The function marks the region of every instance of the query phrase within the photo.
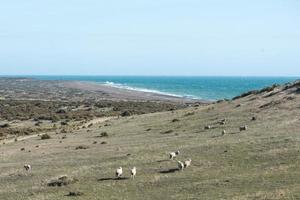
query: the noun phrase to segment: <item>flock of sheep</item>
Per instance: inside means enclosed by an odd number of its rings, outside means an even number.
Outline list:
[[[248,126],[246,125],[242,126],[240,126],[239,129],[240,131],[244,131],[248,130]],[[226,123],[226,119],[223,119],[218,122],[220,125],[225,125]],[[211,129],[214,127],[210,125],[208,125],[203,128],[205,129]],[[226,134],[227,133],[226,130],[222,130],[221,135],[222,133],[222,136]],[[252,121],[255,121],[256,119],[256,117],[252,117]]]
[[[169,159],[172,160],[176,160],[178,165],[178,170],[182,171],[183,170],[191,165],[192,160],[190,159],[187,160],[183,162],[176,159],[176,158],[180,153],[180,151],[176,151],[174,152],[170,152],[169,155]],[[120,167],[116,170],[115,174],[116,178],[121,178],[123,175],[123,169],[124,168]],[[134,179],[137,173],[137,169],[138,168],[134,167],[130,169],[130,176],[133,180]],[[26,171],[31,171],[32,168],[31,165],[27,164],[23,166],[24,167]],[[249,128],[246,125],[244,126],[242,126],[238,129],[241,131],[245,131]],[[226,119],[222,119],[222,120],[218,122],[222,125],[224,125],[226,121]],[[209,125],[207,126],[205,126],[204,129],[210,129],[213,127]],[[222,135],[224,135],[226,134],[226,130],[222,130]],[[257,119],[253,117],[252,120],[256,120]]]
[[[117,178],[121,178],[123,174],[123,169],[124,168],[120,167],[116,170],[116,176]],[[130,174],[132,179],[134,179],[134,177],[135,177],[137,172],[136,167],[132,167],[134,168],[130,169]]]
[[[183,162],[182,162],[178,160],[176,160],[178,165],[178,170],[182,170],[181,171],[185,168],[189,167],[191,164],[192,160],[190,159],[187,160]],[[171,152],[169,153],[169,157],[172,161],[173,160],[180,154],[180,151],[174,151],[176,152]],[[121,178],[123,174],[123,169],[124,168],[120,167],[116,170],[116,178]],[[134,167],[130,169],[130,175],[132,179],[134,179],[137,173],[137,169],[138,168]]]
[[[170,152],[169,154],[169,158],[172,160],[176,160],[177,162],[178,166],[178,170],[182,171],[185,168],[189,167],[191,164],[192,160],[191,159],[185,160],[187,161],[182,162],[178,160],[177,161],[176,158],[180,153],[180,151],[176,151],[174,152]],[[123,174],[123,168],[121,167],[117,168],[117,169],[115,174],[116,178],[121,178]],[[137,169],[138,168],[134,167],[130,169],[130,176],[133,180],[134,179],[137,173]],[[31,171],[32,168],[31,165],[27,164],[23,166],[26,171]]]
[[[191,164],[192,160],[190,159],[189,159],[184,162],[184,163],[178,160],[176,160],[178,164],[178,168],[179,170],[183,170],[185,168],[189,167]],[[180,153],[180,151],[175,151],[177,152],[172,152],[169,154],[169,158],[172,160],[174,160]]]

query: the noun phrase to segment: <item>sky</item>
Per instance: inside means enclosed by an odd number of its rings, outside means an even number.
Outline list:
[[[0,0],[0,75],[135,75],[234,76],[300,76],[300,0],[294,0],[124,0]]]

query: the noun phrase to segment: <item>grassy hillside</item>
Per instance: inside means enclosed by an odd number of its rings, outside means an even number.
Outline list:
[[[300,166],[299,162],[300,154],[300,81],[290,85],[270,87],[261,91],[253,91],[236,98],[231,101],[222,101],[218,103],[172,111],[110,119],[104,122],[100,120],[88,128],[66,133],[50,133],[51,139],[41,140],[40,137],[20,138],[16,142],[10,141],[0,145],[0,199],[6,200],[31,199],[70,199],[69,192],[80,192],[76,199],[198,199],[300,199]],[[180,150],[179,160],[193,159],[192,166],[181,172],[176,170],[177,163],[168,159],[168,152]],[[53,187],[46,185],[52,180],[65,174],[71,180],[69,184],[61,187]],[[115,171],[119,166],[123,167],[125,179],[114,180]],[[129,167],[137,166],[137,175],[134,180],[126,179],[129,175]],[[23,168],[23,164],[32,164],[32,172],[26,172]],[[245,125],[249,128],[245,131],[240,131],[239,127]],[[225,124],[218,123],[223,119],[227,119]],[[226,134],[222,135],[222,130],[226,130]],[[211,129],[205,129],[209,124]]]

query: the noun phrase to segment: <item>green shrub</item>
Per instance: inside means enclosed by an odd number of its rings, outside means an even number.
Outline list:
[[[122,117],[129,116],[131,116],[131,112],[127,110],[122,113],[121,114]]]
[[[76,150],[83,149],[88,149],[89,147],[85,145],[80,145],[75,148]]]
[[[50,135],[46,134],[43,134],[41,137],[42,140],[49,139],[51,138]]]
[[[0,125],[0,128],[6,128],[10,126],[8,123],[7,123]]]
[[[172,122],[177,122],[181,120],[178,119],[173,119]]]
[[[108,133],[107,132],[103,132],[99,135],[102,137],[108,137]]]

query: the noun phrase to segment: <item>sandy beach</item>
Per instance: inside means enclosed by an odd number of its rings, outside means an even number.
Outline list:
[[[173,96],[149,92],[145,92],[114,87],[112,86],[101,84],[91,82],[77,81],[72,81],[70,82],[64,82],[61,84],[65,87],[74,89],[78,89],[91,92],[103,94],[103,98],[111,100],[120,100],[141,101],[164,101],[178,103],[209,103],[209,101],[193,99]]]

